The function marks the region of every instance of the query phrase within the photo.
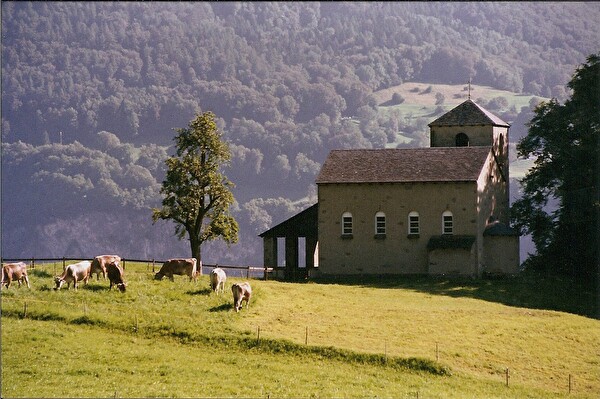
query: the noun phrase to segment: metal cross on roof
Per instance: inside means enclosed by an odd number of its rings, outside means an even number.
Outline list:
[[[469,78],[468,91],[468,98],[470,101],[471,95],[470,96],[471,91],[471,77]]]

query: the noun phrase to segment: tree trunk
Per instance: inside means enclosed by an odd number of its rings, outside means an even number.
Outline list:
[[[194,237],[190,236],[190,241],[192,257],[196,258],[197,259],[197,263],[198,269],[197,268],[198,275],[202,275],[202,270],[201,263],[202,265],[201,256],[201,243],[199,239]]]

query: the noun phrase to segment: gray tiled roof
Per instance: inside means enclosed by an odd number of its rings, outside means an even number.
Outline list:
[[[485,109],[471,100],[467,100],[451,110],[429,124],[428,126],[461,126],[484,125],[502,126],[509,127],[509,124]]]
[[[316,184],[339,183],[367,183],[390,182],[441,182],[476,181],[490,152],[491,147],[434,147],[433,148],[379,149],[334,150],[330,152],[316,180]]]

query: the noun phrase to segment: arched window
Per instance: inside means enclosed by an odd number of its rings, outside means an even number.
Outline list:
[[[419,235],[420,233],[420,226],[419,213],[415,211],[413,211],[409,213],[408,218],[408,223],[409,229],[408,234],[411,235]]]
[[[342,235],[347,236],[349,236],[353,234],[353,221],[352,214],[349,212],[345,212],[342,216]]]
[[[443,221],[442,229],[442,233],[445,234],[453,234],[453,216],[452,212],[448,211],[444,211],[442,215],[442,223]]]
[[[384,213],[380,211],[376,213],[375,218],[375,234],[378,235],[385,235],[386,233],[386,217]]]
[[[464,133],[460,133],[455,136],[455,145],[458,147],[468,146],[470,145],[469,141],[469,137]]]

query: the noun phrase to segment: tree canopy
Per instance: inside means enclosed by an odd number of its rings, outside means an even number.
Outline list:
[[[231,189],[233,185],[221,171],[221,167],[230,161],[231,156],[228,144],[224,142],[215,122],[215,116],[211,111],[196,115],[186,128],[175,129],[178,133],[174,139],[176,143],[176,156],[170,157],[166,160],[167,172],[160,191],[164,196],[161,208],[154,208],[152,217],[154,222],[160,219],[173,220],[176,224],[176,233],[181,240],[187,232],[191,247],[192,256],[201,261],[201,246],[203,242],[215,239],[220,237],[228,243],[235,243],[238,239],[238,224],[229,212],[229,207],[235,201]]]
[[[533,157],[536,163],[523,180],[523,197],[514,204],[512,210],[514,221],[525,233],[531,233],[539,253],[527,262],[532,267],[592,280],[598,271],[599,254],[600,212],[600,53],[588,56],[586,63],[577,68],[568,86],[573,91],[571,97],[562,105],[555,99],[539,104],[529,125],[529,132],[517,145],[520,157]],[[558,205],[554,211],[548,210],[549,201]]]

